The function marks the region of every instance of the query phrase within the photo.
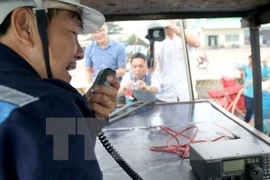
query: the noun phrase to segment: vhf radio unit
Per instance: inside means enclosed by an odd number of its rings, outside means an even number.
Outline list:
[[[198,143],[190,145],[190,164],[193,170],[198,177],[202,180],[270,180],[270,148],[262,147],[256,144],[240,139],[237,140],[227,140],[212,142]]]

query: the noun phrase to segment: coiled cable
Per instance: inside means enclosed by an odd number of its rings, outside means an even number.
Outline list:
[[[109,141],[102,130],[100,126],[96,126],[97,129],[98,127],[98,134],[97,136],[102,144],[106,150],[113,158],[122,168],[133,180],[143,180],[129,165],[114,148],[110,143]],[[108,123],[112,123],[133,113],[139,109],[148,105],[155,102],[150,102],[136,101],[136,102],[124,106],[117,111],[116,111],[110,114],[109,121]],[[134,106],[135,106],[135,108],[129,111],[126,110],[131,107]]]
[[[103,132],[100,132],[98,136],[98,137],[100,141],[107,151],[113,158],[122,168],[133,180],[143,180],[128,164],[120,155],[113,147],[110,143],[109,141]]]

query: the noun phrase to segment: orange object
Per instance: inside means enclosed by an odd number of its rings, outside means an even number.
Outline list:
[[[230,77],[224,76],[222,78],[222,83],[224,88],[231,87],[232,86],[236,86],[237,84],[235,79]]]
[[[237,85],[235,79],[233,79],[229,77],[222,77],[222,83],[224,88],[219,90],[214,90],[208,91],[208,95],[212,98],[216,100],[217,103],[229,111],[232,112],[232,108],[231,103],[236,99],[237,95],[239,92],[244,86],[242,85]],[[245,110],[244,96],[242,94],[239,99],[236,103],[236,108],[240,110]]]
[[[222,97],[226,95],[230,95],[229,96],[237,94],[243,87],[243,85],[234,85],[236,86],[228,87],[224,88],[220,90],[214,90],[208,91],[208,95],[212,98],[218,98]]]

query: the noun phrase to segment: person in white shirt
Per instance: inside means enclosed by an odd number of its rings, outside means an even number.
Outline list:
[[[184,50],[182,46],[182,41],[181,39],[182,35],[179,27],[174,20],[169,20],[165,28],[166,38],[163,42],[155,42],[154,46],[155,58],[154,69],[158,61],[159,65],[160,81],[161,90],[156,96],[158,100],[167,102],[186,101],[191,101],[189,94],[188,83],[186,73],[186,68],[184,58]],[[194,59],[194,48],[199,47],[200,43],[199,39],[197,35],[190,32],[185,31],[186,41],[189,53],[189,59]]]

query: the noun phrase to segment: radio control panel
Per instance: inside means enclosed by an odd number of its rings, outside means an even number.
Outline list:
[[[198,177],[202,180],[270,180],[270,148],[264,149],[253,143],[240,139],[238,140],[228,140],[213,142],[208,142],[192,144],[190,146],[190,164],[193,170]]]

